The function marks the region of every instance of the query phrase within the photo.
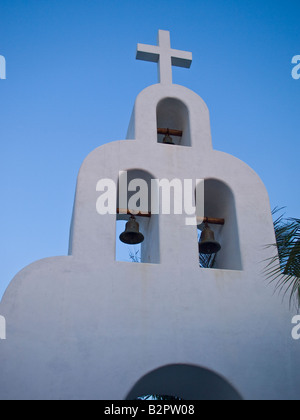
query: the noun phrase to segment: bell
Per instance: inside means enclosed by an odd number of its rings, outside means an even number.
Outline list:
[[[126,224],[126,226],[125,230],[120,236],[120,240],[124,243],[131,245],[134,245],[142,243],[144,241],[144,237],[142,233],[139,232],[139,224],[136,220],[134,216],[131,216],[129,220]]]
[[[201,235],[201,239],[199,243],[199,253],[204,254],[214,254],[220,251],[221,249],[221,245],[215,239],[214,232],[210,229],[208,225],[206,223],[204,230],[203,230]]]
[[[167,131],[167,133],[163,140],[163,143],[166,144],[174,145],[173,139],[172,138],[169,134],[169,131]]]

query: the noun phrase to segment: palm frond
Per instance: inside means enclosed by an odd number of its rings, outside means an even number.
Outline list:
[[[134,253],[130,248],[129,251],[129,257],[131,261],[132,262],[136,263],[140,263],[141,261],[140,250],[134,250]]]
[[[275,290],[279,290],[280,293],[284,292],[284,296],[290,291],[290,304],[296,296],[298,307],[300,307],[300,219],[290,218],[285,218],[284,214],[281,214],[274,222],[274,226],[276,238],[276,244],[268,245],[274,248],[274,256],[268,262],[266,269],[267,278],[272,282],[275,282]],[[274,215],[283,209],[276,209],[273,212]]]

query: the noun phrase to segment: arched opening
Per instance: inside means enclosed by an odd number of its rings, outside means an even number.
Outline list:
[[[204,210],[205,216],[214,219],[225,219],[225,225],[211,224],[209,226],[214,233],[215,239],[221,245],[221,249],[217,254],[207,255],[200,255],[200,267],[205,268],[225,269],[234,270],[242,270],[242,262],[238,227],[237,220],[235,200],[232,190],[222,181],[215,179],[206,179],[204,182]],[[205,225],[198,225],[199,239]]]
[[[174,145],[185,146],[191,147],[191,139],[190,130],[189,115],[188,110],[185,104],[181,101],[177,99],[173,98],[165,98],[158,103],[157,108],[157,129],[164,130],[171,130],[178,133],[173,135],[170,133],[172,141]],[[165,134],[158,134],[158,143],[164,143]]]
[[[127,400],[134,400],[144,396],[153,395],[167,396],[172,398],[186,400],[201,400],[205,401],[210,400],[242,400],[241,396],[235,388],[224,378],[210,370],[204,368],[191,365],[181,364],[174,364],[159,368],[147,374],[136,383],[127,395]]]
[[[117,214],[116,221],[116,260],[133,262],[150,263],[158,264],[160,260],[159,227],[159,218],[157,214],[151,215],[151,180],[155,178],[149,172],[139,169],[131,169],[126,171],[120,172],[117,193],[117,208],[121,211]],[[128,210],[140,213],[144,213],[150,216],[135,215],[135,219],[139,225],[139,231],[144,235],[144,241],[138,245],[133,245],[125,244],[120,241],[120,235],[125,229],[126,224],[129,220],[130,216],[123,210]]]

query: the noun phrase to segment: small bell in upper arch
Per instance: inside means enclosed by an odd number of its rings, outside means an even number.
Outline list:
[[[139,224],[136,220],[134,216],[131,216],[129,220],[126,224],[126,227],[124,232],[120,235],[120,239],[123,243],[131,245],[136,245],[141,243],[144,241],[144,237],[142,233],[139,232]]]
[[[167,130],[167,133],[163,140],[163,143],[166,144],[174,145],[173,139],[172,138],[169,133],[169,130]]]
[[[220,251],[221,247],[220,243],[215,240],[214,232],[210,229],[207,223],[206,222],[204,230],[202,231],[201,238],[199,244],[199,253],[208,255],[210,254],[214,254]]]

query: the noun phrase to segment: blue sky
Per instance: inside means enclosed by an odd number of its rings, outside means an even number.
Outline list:
[[[271,206],[286,206],[287,216],[299,217],[299,141],[300,81],[291,77],[293,55],[300,55],[300,2],[292,0],[255,1],[239,0],[146,0],[0,0],[0,54],[7,59],[7,80],[0,80],[1,205],[0,210],[1,236],[0,297],[13,276],[26,265],[41,258],[67,254],[69,231],[77,174],[82,161],[94,149],[102,144],[125,138],[134,101],[139,92],[146,87],[157,82],[156,65],[135,60],[136,43],[155,44],[158,29],[170,30],[172,47],[193,52],[193,63],[190,70],[173,68],[173,82],[191,88],[204,99],[210,110],[214,148],[234,155],[246,162],[261,176],[270,194]]]

